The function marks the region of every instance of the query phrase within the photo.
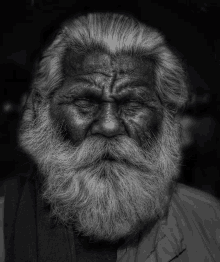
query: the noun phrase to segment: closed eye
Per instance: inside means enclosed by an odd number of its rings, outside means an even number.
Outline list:
[[[139,108],[143,107],[143,103],[142,103],[138,101],[125,101],[120,105],[127,107],[135,108]]]
[[[77,99],[72,102],[77,106],[81,108],[86,108],[96,106],[98,103],[96,101],[87,99]]]

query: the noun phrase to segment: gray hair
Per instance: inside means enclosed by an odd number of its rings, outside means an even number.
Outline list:
[[[31,95],[26,107],[27,114],[31,116],[33,107],[31,101],[44,101],[51,96],[55,90],[59,89],[65,79],[65,74],[63,69],[65,56],[70,51],[74,53],[71,59],[84,52],[88,52],[98,46],[108,53],[115,55],[122,52],[128,52],[134,55],[138,53],[141,56],[150,60],[154,68],[154,75],[155,89],[159,98],[167,111],[171,113],[176,113],[184,108],[188,99],[188,89],[186,73],[178,57],[170,49],[166,43],[164,37],[156,30],[138,21],[134,18],[126,15],[110,13],[93,13],[71,19],[63,23],[53,41],[44,51],[41,59],[37,66],[31,89]]]

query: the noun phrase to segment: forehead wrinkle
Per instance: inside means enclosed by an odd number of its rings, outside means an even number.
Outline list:
[[[135,79],[127,78],[129,79],[124,79],[121,81],[117,81],[120,83],[116,83],[114,87],[115,94],[116,93],[118,93],[126,91],[126,89],[132,90],[131,89],[141,88],[143,91],[143,88],[147,90],[151,90],[153,89],[148,80],[147,82],[146,79]]]
[[[69,78],[66,80],[67,84],[67,86],[70,86],[72,82],[73,83],[72,86],[75,86],[77,84],[81,84],[81,86],[87,85],[86,86],[96,87],[100,89],[102,89],[102,87],[101,83],[104,83],[103,78],[109,77],[111,76],[107,76],[98,72],[94,72],[92,73],[82,74],[78,74],[73,77]]]
[[[60,95],[65,94],[73,95],[75,96],[85,94],[85,92],[89,94],[89,93],[93,93],[99,95],[100,95],[100,88],[97,88],[97,86],[92,79],[81,75],[79,77],[79,75],[76,77],[72,77],[67,79],[65,84],[64,84],[62,89]]]
[[[97,87],[102,93],[103,94],[110,93],[112,92],[112,88],[114,85],[115,78],[115,74],[106,76],[106,75],[98,73],[97,74],[93,75],[95,74],[89,76],[89,80],[91,83],[93,87]]]
[[[148,73],[148,76],[141,74],[141,72],[137,75],[132,75],[124,74],[122,75],[113,69],[112,73],[110,75],[106,75],[105,72],[102,72],[94,70],[93,72],[86,72],[75,75],[67,79],[67,87],[71,88],[71,89],[77,87],[77,83],[81,87],[86,87],[87,91],[89,89],[92,91],[97,92],[99,89],[104,96],[116,95],[126,90],[131,90],[131,88],[143,87],[146,89],[152,89],[152,80]],[[79,88],[77,88],[77,92],[80,92]],[[72,84],[72,88],[71,87]]]

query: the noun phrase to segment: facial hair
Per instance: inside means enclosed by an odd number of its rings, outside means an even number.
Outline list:
[[[136,141],[126,136],[119,136],[115,138],[108,139],[101,136],[91,136],[87,138],[78,146],[74,147],[71,142],[63,139],[60,126],[53,123],[48,112],[48,108],[41,108],[38,120],[33,122],[23,121],[20,133],[20,143],[22,148],[31,155],[38,165],[43,183],[42,188],[42,198],[51,206],[51,216],[56,218],[60,222],[64,224],[73,224],[75,229],[84,236],[88,236],[94,241],[107,241],[113,243],[136,235],[148,225],[164,216],[167,211],[174,186],[179,174],[178,170],[180,158],[178,134],[178,126],[173,123],[169,117],[164,117],[160,134],[156,140],[147,141],[140,147]]]

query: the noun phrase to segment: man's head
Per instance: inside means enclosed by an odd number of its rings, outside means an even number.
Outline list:
[[[166,213],[174,185],[177,178],[180,158],[179,125],[175,117],[184,106],[187,100],[187,91],[184,72],[176,56],[168,49],[161,34],[130,17],[117,14],[88,14],[65,22],[52,43],[45,50],[37,68],[30,95],[23,116],[19,137],[21,146],[33,158],[42,174],[43,188],[43,197],[51,206],[52,215],[64,223],[72,223],[78,232],[96,241],[103,240],[114,242],[137,234],[147,225],[155,222]]]

